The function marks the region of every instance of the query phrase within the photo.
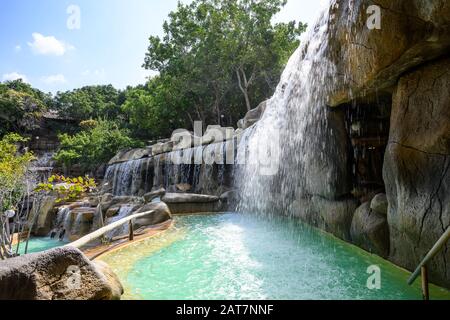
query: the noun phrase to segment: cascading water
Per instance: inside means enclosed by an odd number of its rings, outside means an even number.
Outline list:
[[[242,162],[244,157],[247,163],[240,168],[236,181],[241,193],[239,211],[270,212],[274,209],[285,212],[289,212],[289,206],[294,199],[318,193],[317,188],[332,188],[336,173],[324,164],[332,156],[339,156],[338,152],[333,152],[333,132],[329,125],[329,116],[326,104],[328,95],[332,92],[332,84],[336,74],[335,66],[329,60],[329,29],[332,9],[326,9],[314,27],[309,29],[300,46],[290,59],[274,95],[267,103],[267,108],[261,120],[252,128],[247,130],[239,145],[237,161]]]
[[[106,171],[103,190],[105,192],[110,192],[117,196],[142,196],[153,189],[158,189],[162,187],[172,192],[176,192],[176,185],[190,185],[190,192],[213,194],[222,192],[221,187],[228,182],[229,188],[231,183],[227,181],[227,177],[232,175],[232,166],[227,164],[227,159],[234,156],[233,141],[224,141],[224,142],[184,149],[157,155],[153,157],[119,163],[110,165]]]
[[[132,212],[134,208],[133,206],[122,206],[116,216],[106,219],[105,224],[105,225],[109,225],[110,224],[118,221],[129,216]],[[128,234],[128,224],[126,224],[114,230],[107,233],[106,236],[108,239],[112,239],[116,237]]]

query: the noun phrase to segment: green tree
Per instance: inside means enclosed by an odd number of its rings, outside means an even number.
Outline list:
[[[0,83],[0,136],[10,132],[26,133],[38,127],[40,119],[49,106],[52,102],[52,98],[50,94],[45,94],[20,80],[16,80],[3,83]]]
[[[55,98],[54,107],[58,111],[61,116],[70,118],[81,121],[89,119],[96,119],[101,117],[110,120],[119,118],[120,108],[120,92],[111,85],[107,85],[105,86],[88,86],[71,91],[63,92],[58,92]]]
[[[34,158],[31,152],[19,152],[20,145],[27,140],[17,134],[12,134],[12,133],[3,137],[0,141],[0,215],[5,210],[9,208],[16,203],[21,196],[24,188],[25,182],[24,180],[27,172],[27,169],[30,163]]]
[[[129,88],[126,92],[126,100],[122,106],[122,110],[126,115],[134,136],[142,139],[149,138],[161,138],[170,136],[174,128],[181,127],[185,124],[187,113],[182,110],[182,105],[177,105],[178,100],[176,92],[173,87],[169,82],[169,78],[162,79],[161,77],[155,77],[148,82],[145,86],[139,86],[135,88]]]
[[[129,137],[129,132],[121,128],[114,122],[103,120],[99,120],[97,124],[93,127],[88,127],[88,129],[74,135],[62,134],[59,137],[61,145],[59,150],[54,158],[59,163],[66,166],[70,166],[78,164],[86,171],[97,169],[101,165],[107,163],[119,150],[131,147],[141,146],[140,143]]]
[[[176,11],[170,13],[169,18],[164,24],[164,34],[162,38],[152,36],[144,64],[145,68],[158,71],[161,77],[170,79],[170,89],[178,93],[178,105],[183,105],[182,110],[188,110],[189,117],[221,124],[231,124],[223,115],[231,113],[230,120],[234,122],[246,112],[273,94],[275,88],[287,59],[299,44],[299,36],[306,28],[305,24],[295,22],[272,24],[273,18],[287,2],[284,0],[196,0],[188,5],[179,3]]]

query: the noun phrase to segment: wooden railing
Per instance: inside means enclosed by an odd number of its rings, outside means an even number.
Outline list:
[[[422,285],[423,297],[425,301],[430,299],[429,293],[428,267],[427,266],[430,261],[439,253],[450,239],[450,227],[448,227],[446,231],[429,252],[425,257],[411,276],[408,281],[408,285],[412,285],[419,276],[420,274],[422,278]]]
[[[141,218],[154,213],[156,211],[152,210],[147,212],[139,213],[129,216],[118,221],[114,222],[91,233],[85,236],[74,242],[68,244],[64,247],[74,247],[79,249],[85,246],[91,242],[103,236],[107,233],[117,228],[122,226],[127,223],[129,223],[129,240],[133,242],[134,234],[132,220],[136,219]]]

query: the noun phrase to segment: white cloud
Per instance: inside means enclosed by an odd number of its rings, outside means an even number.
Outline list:
[[[14,49],[16,52],[20,52],[22,49],[21,45],[16,45]]]
[[[28,83],[29,83],[28,79],[25,75],[17,73],[18,72],[13,72],[11,73],[3,74],[2,79],[4,81],[12,81],[20,79],[22,79],[23,82]]]
[[[51,85],[65,83],[67,82],[64,75],[60,74],[55,74],[57,75],[51,75],[43,77],[41,79],[43,82],[49,85]]]
[[[69,50],[74,49],[74,47],[61,41],[57,39],[53,36],[45,36],[39,33],[32,33],[33,41],[28,43],[32,50],[35,54],[44,55],[50,55],[61,56],[65,54]]]

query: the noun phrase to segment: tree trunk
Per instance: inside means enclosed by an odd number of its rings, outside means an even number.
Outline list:
[[[249,80],[248,82],[244,70],[243,70],[240,68],[239,67],[236,71],[237,78],[238,80],[238,85],[242,93],[243,93],[247,109],[247,111],[250,111],[252,109],[251,106],[250,99],[248,93],[248,88],[250,84]],[[244,79],[241,79],[241,72],[242,74],[242,78]]]

